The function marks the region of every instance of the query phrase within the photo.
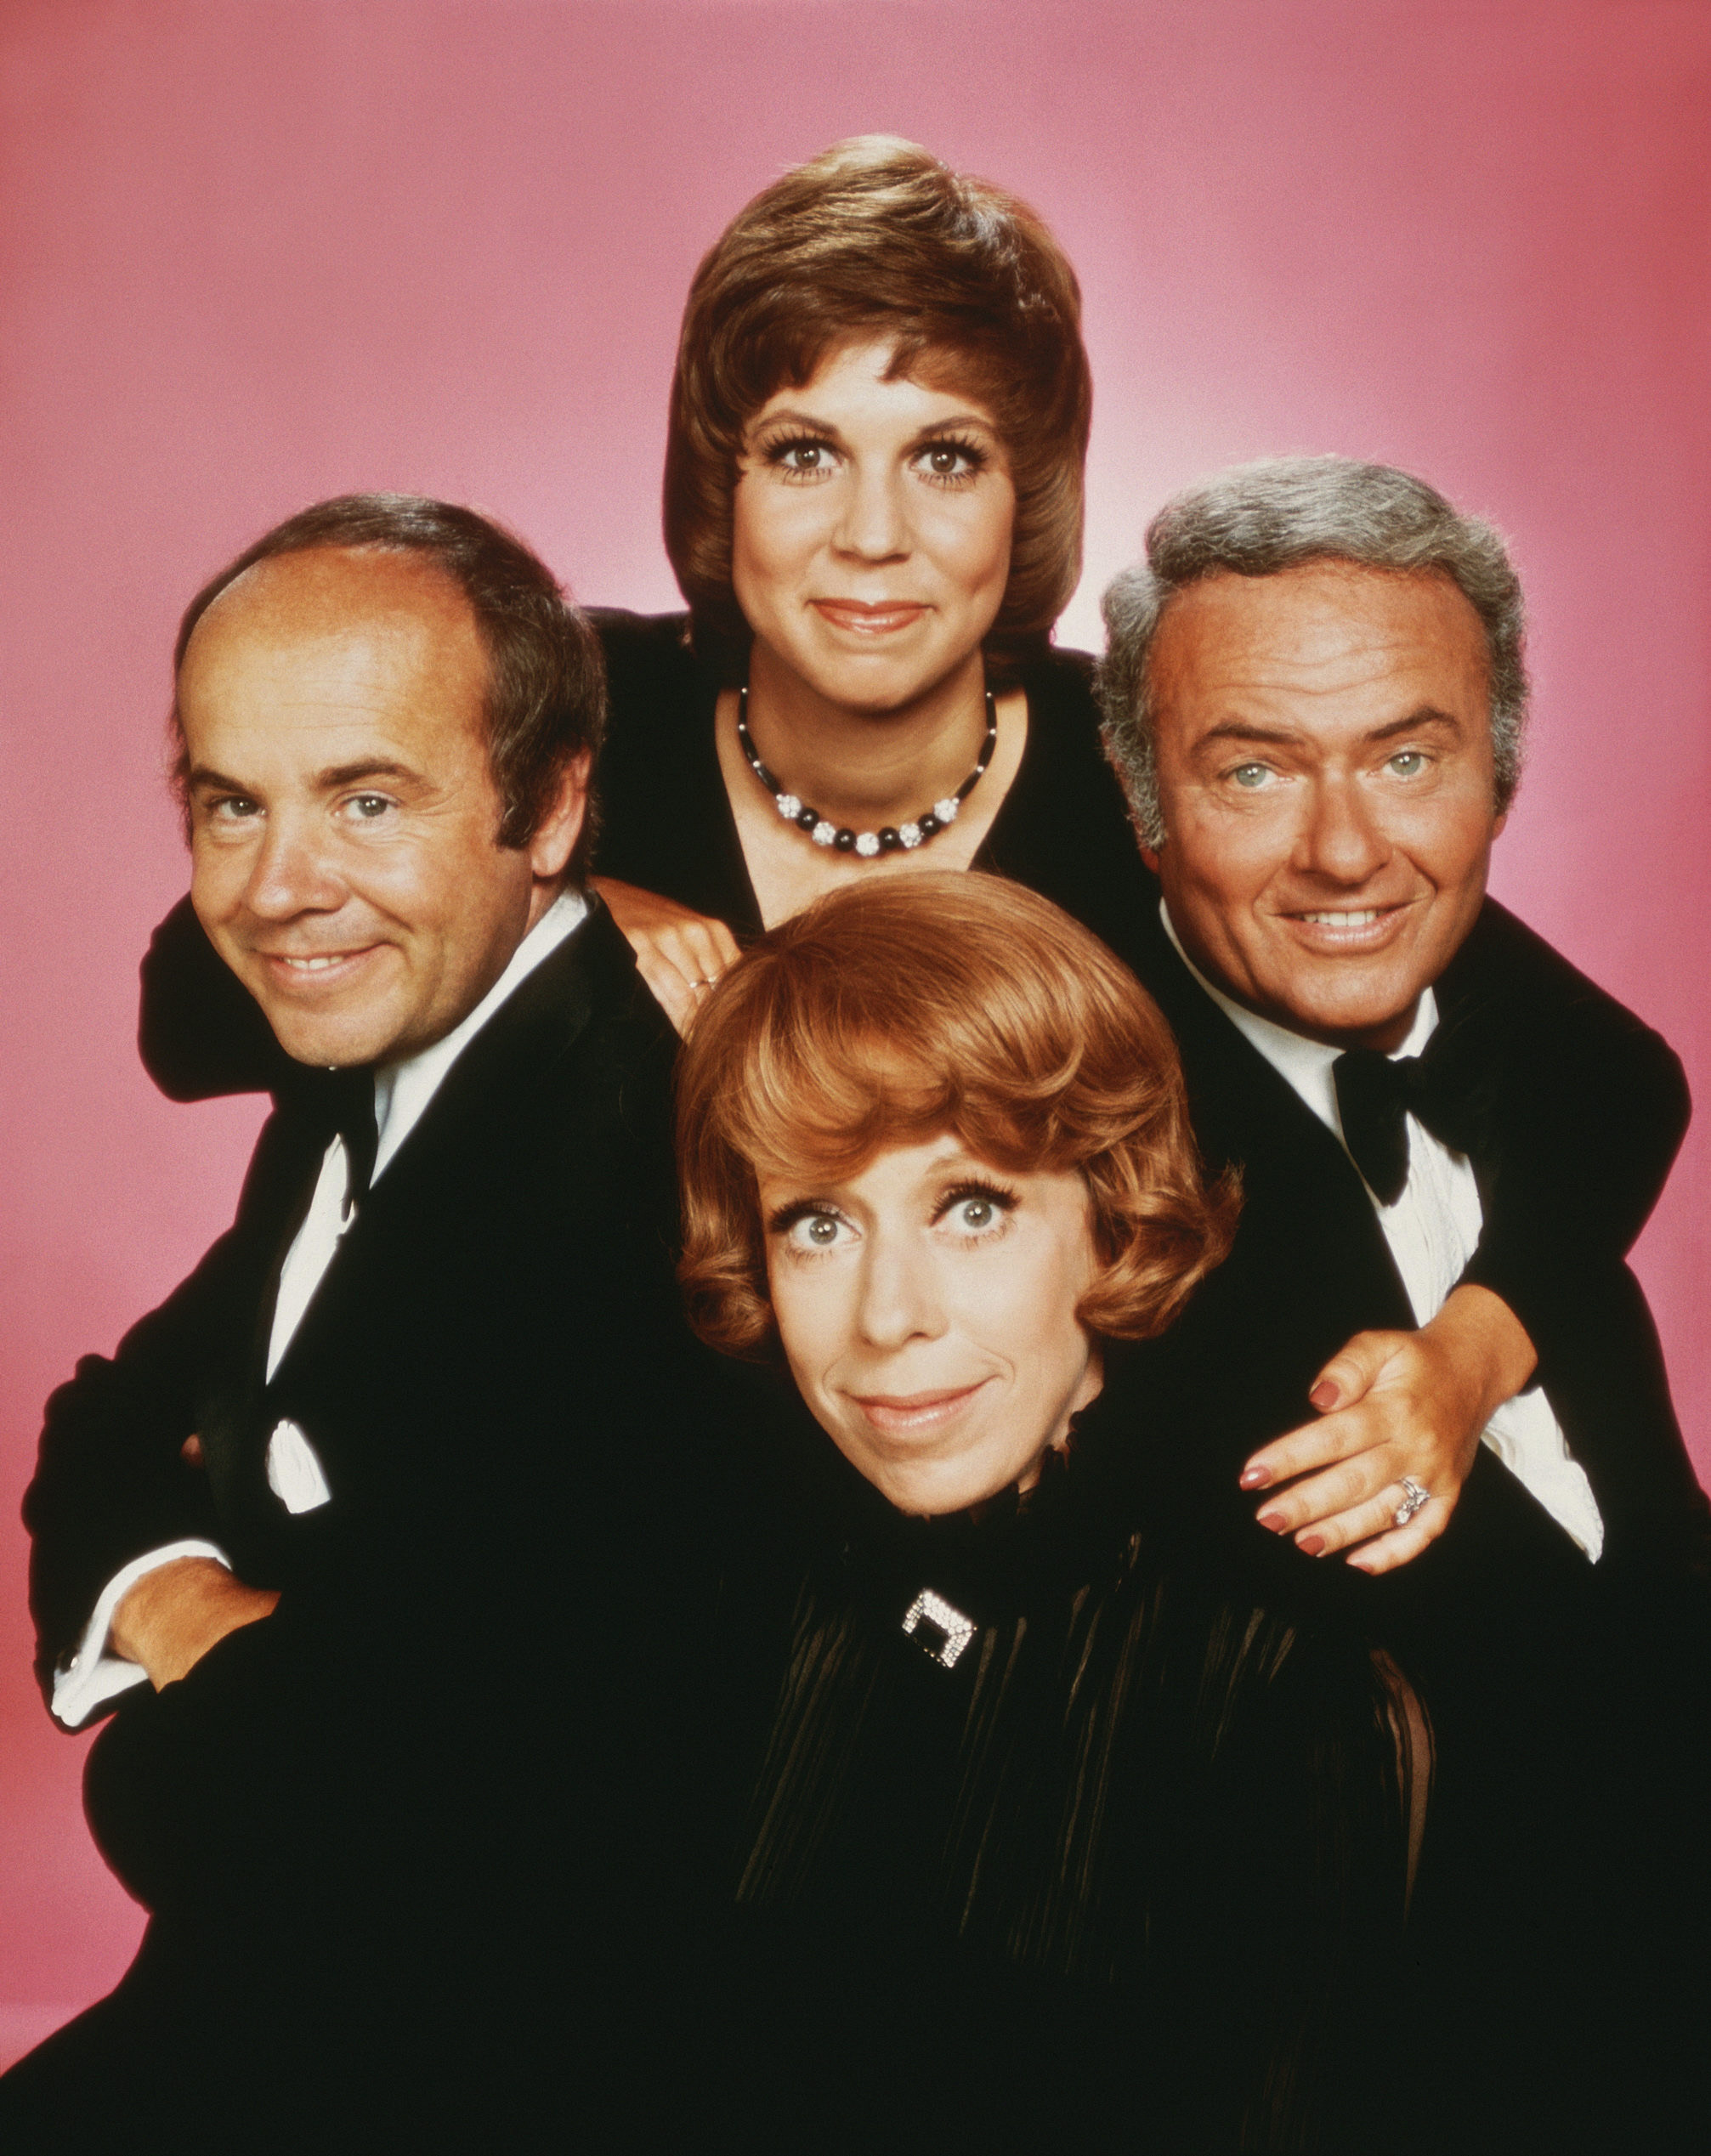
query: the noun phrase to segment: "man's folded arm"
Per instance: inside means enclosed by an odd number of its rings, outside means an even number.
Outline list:
[[[1711,1525],[1673,1410],[1653,1329],[1626,1259],[1663,1189],[1691,1119],[1691,1099],[1680,1060],[1660,1035],[1500,908],[1486,908],[1518,993],[1504,1000],[1493,1111],[1504,1136],[1498,1164],[1478,1163],[1485,1227],[1461,1279],[1497,1294],[1524,1328],[1538,1359],[1533,1384],[1558,1401],[1586,1401],[1589,1343],[1628,1339],[1629,1395],[1569,1418],[1567,1458],[1585,1471],[1601,1511],[1623,1522],[1625,1541],[1637,1522],[1660,1547],[1685,1536],[1703,1552]],[[1509,1464],[1527,1479],[1521,1451],[1498,1446]]]
[[[102,1667],[105,1621],[130,1585],[153,1565],[185,1555],[223,1557],[215,1510],[200,1460],[185,1453],[216,1358],[229,1355],[235,1316],[230,1293],[234,1237],[223,1237],[169,1299],[127,1333],[112,1358],[88,1355],[48,1401],[36,1472],[24,1498],[23,1519],[32,1538],[29,1591],[37,1633],[36,1675],[55,1717],[74,1727],[142,1676],[134,1665]]]
[[[1498,1416],[1487,1435],[1509,1467],[1559,1519],[1595,1515],[1572,1484],[1586,1480],[1598,1513],[1626,1512],[1626,1485],[1687,1491],[1691,1480],[1665,1390],[1660,1413],[1629,1423],[1623,1443],[1646,1456],[1622,1463],[1625,1472],[1613,1481],[1584,1427],[1566,1433],[1536,1407],[1539,1390],[1560,1402],[1589,1333],[1606,1331],[1627,1255],[1661,1193],[1687,1128],[1691,1106],[1681,1061],[1657,1033],[1565,965],[1574,986],[1504,1060],[1502,1075],[1508,1135],[1496,1174],[1481,1176],[1485,1226],[1461,1282],[1493,1293],[1522,1327],[1538,1360],[1527,1392]],[[1585,1532],[1572,1525],[1569,1531],[1592,1553]]]
[[[115,1621],[134,1587],[153,1574],[184,1560],[207,1560],[230,1572],[229,1559],[218,1543],[188,1537],[148,1552],[121,1568],[103,1590],[74,1651],[60,1656],[53,1671],[48,1703],[55,1719],[68,1729],[80,1729],[102,1708],[150,1677],[143,1661],[122,1653],[114,1640]]]

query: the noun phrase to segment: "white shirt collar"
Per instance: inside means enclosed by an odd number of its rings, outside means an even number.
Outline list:
[[[1244,1008],[1207,978],[1187,954],[1162,897],[1159,912],[1167,936],[1194,979],[1256,1049],[1289,1083],[1314,1114],[1341,1140],[1343,1135],[1332,1071],[1342,1050],[1309,1038]],[[1422,991],[1408,1036],[1400,1046],[1390,1053],[1392,1060],[1420,1054],[1438,1023],[1434,993],[1430,986]]]
[[[521,941],[502,973],[479,1003],[450,1033],[412,1056],[376,1068],[375,1084],[377,1146],[371,1180],[377,1180],[413,1129],[462,1050],[521,983],[585,920],[589,908],[585,893],[578,887],[564,890]]]

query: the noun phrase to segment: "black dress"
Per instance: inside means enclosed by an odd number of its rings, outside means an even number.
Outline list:
[[[686,642],[687,616],[593,610],[608,667],[610,721],[598,768],[595,872],[649,890],[728,924],[740,942],[759,934],[762,925],[716,751],[713,720],[719,678],[694,659]],[[1015,674],[1028,700],[1028,739],[1020,767],[973,864],[1028,885],[1064,908],[1132,963],[1132,940],[1156,908],[1159,888],[1139,856],[1119,788],[1102,753],[1087,655],[1045,649]],[[144,962],[139,1049],[149,1072],[168,1097],[184,1101],[244,1091],[289,1091],[293,1071],[255,1003],[214,952],[185,898],[160,924]]]
[[[683,642],[687,616],[648,617],[611,612],[596,614],[608,664],[613,720],[600,767],[602,820],[596,863],[598,872],[666,896],[728,925],[740,942],[760,933],[762,925],[717,757],[713,723],[718,679],[697,665]],[[1028,699],[1028,736],[1023,760],[972,866],[1018,880],[1051,899],[1120,951],[1142,908],[1157,906],[1157,886],[1140,858],[1118,784],[1102,753],[1087,654],[1046,649],[1014,673]]]
[[[805,1416],[799,1441],[819,1481],[772,1723],[734,1870],[734,1950],[709,2109],[764,2147],[1033,2149],[1319,2149],[1370,2146],[1369,2066],[1398,2056],[1393,2027],[1406,1899],[1409,1756],[1399,1737],[1402,1678],[1357,1622],[1309,1616],[1246,1576],[1238,1548],[1182,1547],[1153,1523],[1170,1519],[1170,1447],[1148,1457],[1144,1406],[1122,1368],[1025,1498],[1009,1491],[972,1514],[931,1521],[904,1518],[847,1468]]]

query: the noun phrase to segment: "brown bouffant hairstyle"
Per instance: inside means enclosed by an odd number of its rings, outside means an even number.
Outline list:
[[[488,663],[485,707],[489,768],[502,807],[497,842],[510,849],[526,847],[549,811],[564,768],[585,750],[597,760],[606,726],[604,660],[596,632],[544,564],[521,540],[472,509],[419,496],[372,492],[335,497],[302,511],[258,539],[201,589],[183,614],[173,659],[176,685],[193,632],[209,606],[249,569],[267,559],[322,549],[412,553],[452,580],[470,605]],[[588,806],[569,870],[574,878],[584,874],[596,830],[595,798],[592,778]],[[170,724],[177,755],[172,778],[183,806],[187,773],[186,744],[175,698]]]
[[[1007,589],[987,643],[995,660],[1018,657],[1044,639],[1073,592],[1080,569],[1084,467],[1091,410],[1091,378],[1081,337],[1079,287],[1067,259],[1036,212],[987,181],[952,172],[920,147],[894,137],[870,134],[839,144],[785,174],[741,211],[700,264],[687,301],[671,393],[664,489],[665,544],[691,613],[699,648],[737,665],[751,641],[732,588],[733,504],[745,434],[755,415],[779,388],[807,385],[833,348],[853,338],[895,339],[891,373],[958,388],[990,410],[1011,461],[1017,506]]]
[[[881,1150],[952,1131],[970,1153],[1006,1172],[1079,1170],[1091,1191],[1100,1273],[1078,1308],[1089,1331],[1110,1338],[1145,1338],[1162,1330],[1229,1247],[1239,1199],[1232,1176],[1209,1187],[1193,1136],[1177,1049],[1162,1015],[1130,973],[1090,931],[1030,889],[981,873],[938,872],[883,878],[838,890],[760,939],[717,986],[692,1028],[679,1065],[677,1128],[686,1243],[679,1270],[691,1324],[707,1344],[751,1358],[774,1344],[757,1180],[763,1169],[853,1174]]]

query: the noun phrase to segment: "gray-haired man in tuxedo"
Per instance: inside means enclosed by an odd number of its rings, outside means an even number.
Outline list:
[[[1485,895],[1488,862],[1517,785],[1527,699],[1521,586],[1498,534],[1402,471],[1330,457],[1275,461],[1223,473],[1171,501],[1148,529],[1147,558],[1106,594],[1105,733],[1163,902],[1130,953],[1178,1034],[1202,1148],[1242,1170],[1244,1205],[1235,1249],[1166,1347],[1226,1501],[1225,1532],[1274,1535],[1278,1562],[1317,1561],[1323,1591],[1372,1600],[1391,1635],[1410,1640],[1441,1743],[1424,1904],[1452,1873],[1493,1889],[1456,1901],[1446,2040],[1424,2025],[1420,2040],[1452,2072],[1478,2059],[1478,2011],[1511,2035],[1454,2128],[1460,2146],[1573,2146],[1611,2116],[1581,2101],[1666,2079],[1687,2024],[1654,2017],[1644,2031],[1657,2072],[1582,2080],[1611,2026],[1549,1981],[1548,1960],[1584,1976],[1636,1792],[1605,1731],[1622,1698],[1666,1699],[1681,1636],[1702,1633],[1708,1508],[1682,1446],[1650,1316],[1625,1259],[1679,1146],[1688,1110],[1680,1063],[1663,1042]],[[1565,1818],[1550,1777],[1615,1780]],[[1623,1728],[1661,1765],[1686,1759],[1631,1716]],[[1536,1945],[1517,1982],[1504,1925]],[[1673,1936],[1660,1909],[1642,1944]]]

